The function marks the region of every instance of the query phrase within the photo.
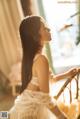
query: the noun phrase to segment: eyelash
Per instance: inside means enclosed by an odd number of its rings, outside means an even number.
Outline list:
[[[46,30],[49,31],[50,31],[50,29],[45,27]]]

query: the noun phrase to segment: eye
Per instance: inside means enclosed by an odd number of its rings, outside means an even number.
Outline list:
[[[49,30],[51,29],[47,28],[48,31],[51,31]]]
[[[49,33],[50,29],[47,27],[45,27],[45,31],[46,29]]]

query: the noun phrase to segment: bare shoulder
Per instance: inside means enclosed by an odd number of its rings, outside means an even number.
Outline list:
[[[36,71],[39,83],[40,90],[43,92],[49,93],[49,66],[47,58],[43,55],[41,55],[38,57],[37,64]]]
[[[41,65],[45,64],[43,65],[48,65],[48,61],[46,57],[43,55],[41,53],[37,59],[37,64],[39,65],[43,64]]]

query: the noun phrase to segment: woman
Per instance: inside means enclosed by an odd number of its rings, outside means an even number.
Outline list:
[[[44,55],[42,55],[42,50],[45,43],[50,41],[51,39],[50,29],[47,26],[43,18],[42,18],[38,16],[29,16],[24,19],[23,20],[20,25],[20,30],[19,28],[21,40],[23,52],[22,67],[22,84],[20,92],[20,95],[16,98],[14,106],[12,108],[9,113],[10,115],[10,119],[66,119],[66,118],[62,112],[60,112],[60,111],[55,103],[57,101],[53,100],[53,102],[51,98],[49,95],[49,66],[48,61]],[[55,76],[54,78],[56,79]]]

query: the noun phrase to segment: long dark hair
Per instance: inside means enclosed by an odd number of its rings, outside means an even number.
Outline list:
[[[29,16],[27,17],[23,20],[22,21],[20,25],[19,32],[20,32],[20,36],[21,40],[23,53],[22,64],[21,80],[22,82],[20,93],[21,93],[23,92],[26,87],[27,89],[28,84],[30,81],[32,77],[32,70],[33,60],[36,54],[40,51],[41,47],[40,42],[40,36],[39,32],[41,24],[41,20],[39,19],[42,19],[38,16]]]

